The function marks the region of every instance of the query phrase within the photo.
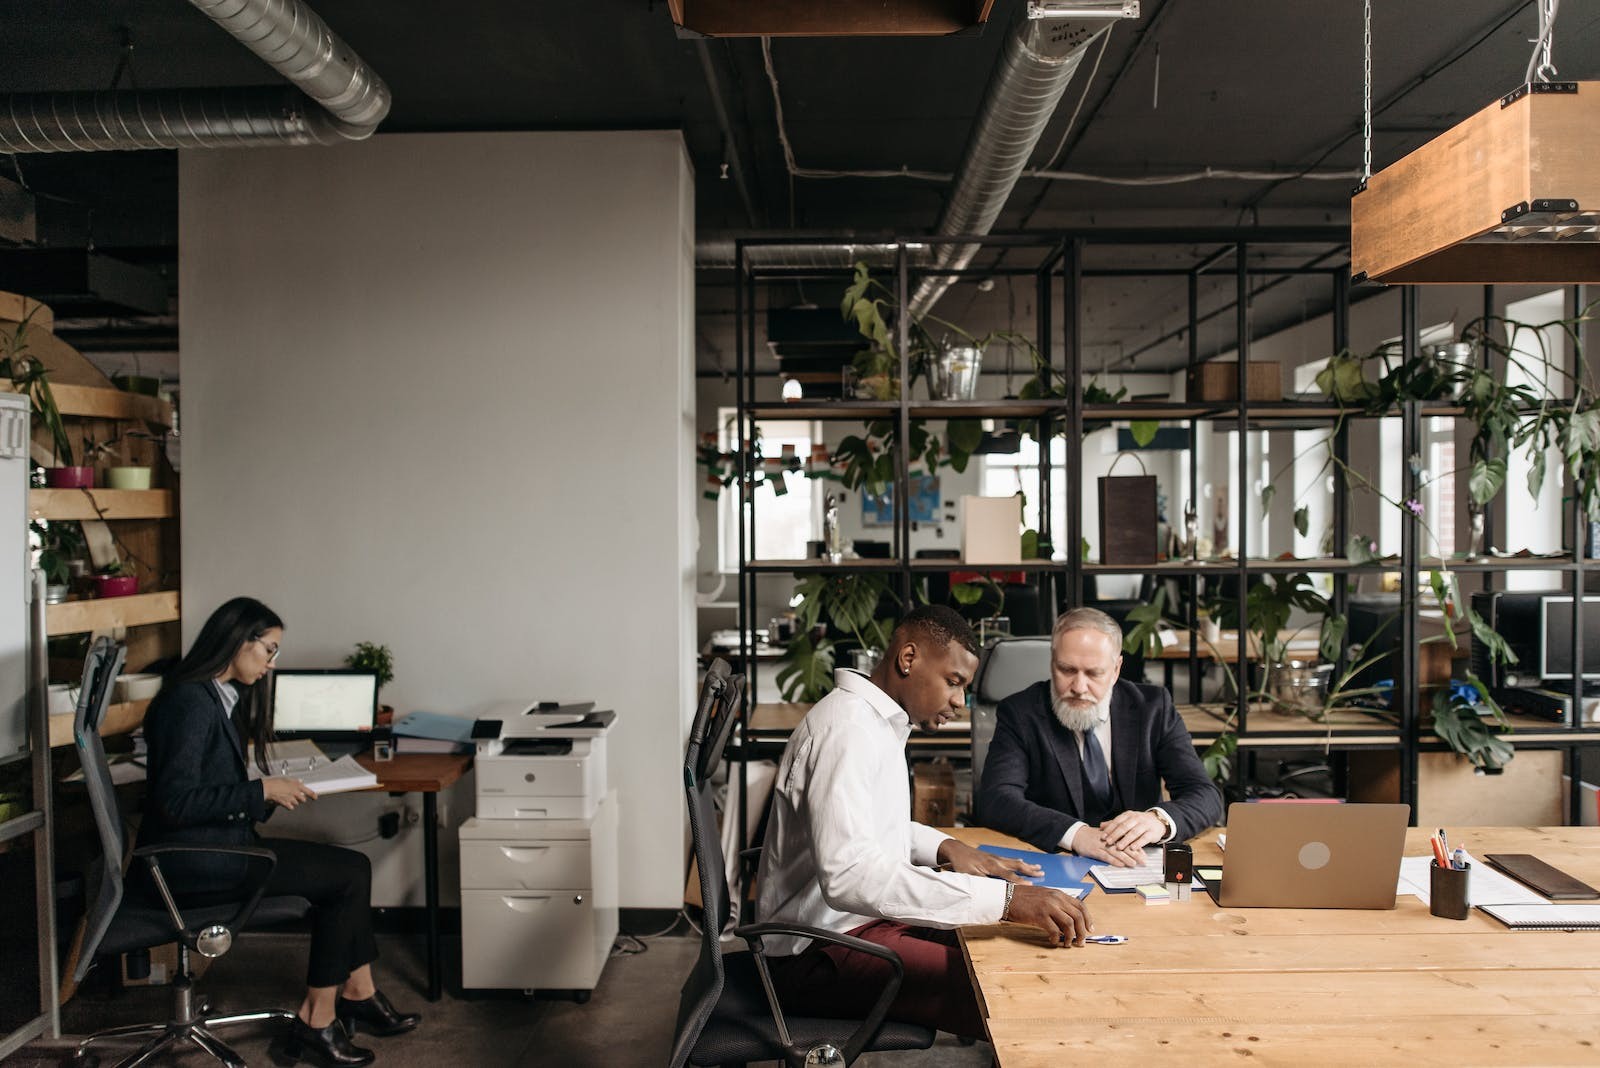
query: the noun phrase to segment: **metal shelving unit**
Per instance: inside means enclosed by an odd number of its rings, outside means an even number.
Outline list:
[[[1291,230],[1089,231],[1003,237],[895,238],[864,247],[859,241],[740,241],[736,250],[739,441],[749,441],[757,421],[776,418],[827,421],[894,420],[899,441],[906,439],[913,421],[961,417],[1030,420],[1041,444],[1063,433],[1067,471],[1082,471],[1084,434],[1117,421],[1146,420],[1186,424],[1192,437],[1204,422],[1242,436],[1256,430],[1335,429],[1330,447],[1336,460],[1348,463],[1351,428],[1379,418],[1322,400],[1251,402],[1248,388],[1253,284],[1263,276],[1306,275],[1326,278],[1332,294],[1330,352],[1348,349],[1351,285],[1346,264],[1280,269],[1251,265],[1250,251],[1266,245],[1319,244],[1338,249],[1348,238],[1341,228]],[[889,269],[902,308],[915,280],[932,273],[930,250],[942,243],[1036,252],[1030,266],[954,272],[966,275],[1031,274],[1038,290],[1035,338],[1046,361],[1072,385],[1063,399],[937,402],[912,399],[905,317],[898,323],[901,393],[899,400],[775,403],[757,400],[753,370],[762,287],[766,282],[844,280],[850,260],[831,266],[776,267],[762,257],[767,245],[875,249],[879,269]],[[1200,313],[1199,283],[1203,273],[1219,274],[1230,257],[1234,284],[1232,327],[1236,343],[1236,391],[1241,400],[1086,404],[1082,400],[1084,282],[1098,275],[1185,275],[1188,283],[1188,344],[1190,365],[1200,362],[1199,326],[1223,312]],[[1260,503],[1245,492],[1234,492],[1238,536],[1233,559],[1123,566],[1086,562],[1076,550],[1083,536],[1082,486],[1068,492],[1062,531],[1051,530],[1050,448],[1040,447],[1040,533],[1065,552],[1062,559],[1005,567],[1040,575],[1055,604],[1081,603],[1086,576],[1146,573],[1184,583],[1187,629],[1194,636],[1200,580],[1235,579],[1239,618],[1244,619],[1250,578],[1301,572],[1349,577],[1395,570],[1412,577],[1436,567],[1489,577],[1515,570],[1561,571],[1573,591],[1584,587],[1586,522],[1574,508],[1571,518],[1571,552],[1556,556],[1443,561],[1422,556],[1419,520],[1402,515],[1400,556],[1361,564],[1341,557],[1279,560],[1250,557],[1248,509]],[[1424,732],[1418,659],[1420,606],[1415,582],[1400,583],[1401,643],[1395,671],[1396,712],[1334,728],[1251,709],[1247,685],[1240,685],[1233,711],[1241,752],[1316,748],[1391,750],[1400,758],[1399,801],[1416,806],[1419,753],[1444,747]],[[754,648],[758,580],[764,575],[870,571],[896,575],[900,596],[907,599],[919,574],[974,568],[955,561],[912,561],[908,509],[897,510],[889,559],[831,562],[751,559],[755,508],[742,448],[737,479],[745,504],[740,525],[740,623],[748,648]],[[1101,245],[1171,245],[1214,244],[1218,250],[1191,268],[1097,269],[1085,267],[1085,249]],[[1577,823],[1581,798],[1579,749],[1600,744],[1600,726],[1514,723],[1520,747],[1566,749],[1572,774],[1570,817]],[[1423,419],[1464,417],[1458,402],[1410,402],[1383,417],[1400,417],[1403,455],[1416,455],[1421,446]],[[1401,287],[1402,359],[1418,355],[1420,338],[1415,288]],[[1350,534],[1349,491],[1336,491],[1331,502],[1332,545],[1344,547]],[[1200,667],[1212,660],[1189,638],[1190,706],[1200,701]],[[1582,678],[1582,596],[1573,597],[1573,676]],[[896,500],[908,499],[910,459],[902,451],[893,482]],[[1222,730],[1193,709],[1196,744],[1206,744]],[[1250,486],[1247,449],[1239,447],[1235,486]],[[1348,610],[1347,582],[1335,581],[1331,603],[1339,614]],[[1416,496],[1418,474],[1403,464],[1403,500]],[[1248,653],[1241,642],[1233,667],[1240,681],[1248,679]],[[1196,449],[1189,448],[1189,485],[1199,486]],[[1495,311],[1493,288],[1485,286],[1484,314]],[[748,657],[742,667],[754,682],[757,665]]]

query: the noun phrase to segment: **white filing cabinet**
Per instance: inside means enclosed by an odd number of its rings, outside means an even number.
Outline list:
[[[463,986],[470,989],[560,989],[586,992],[595,988],[618,931],[617,796],[611,790],[585,819],[468,819],[460,829]]]

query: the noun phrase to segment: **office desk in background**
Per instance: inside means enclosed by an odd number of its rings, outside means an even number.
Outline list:
[[[1087,900],[1097,932],[1129,935],[1127,944],[1052,950],[1038,934],[1012,925],[963,927],[962,940],[1001,1068],[1053,1068],[1064,1063],[1292,1064],[1525,1065],[1600,1063],[1600,932],[1513,932],[1475,908],[1464,922],[1434,918],[1420,900],[1405,895],[1393,911],[1218,908],[1202,890],[1186,901],[1147,907],[1134,895],[1095,891]],[[1451,839],[1480,859],[1487,852],[1529,852],[1593,885],[1600,885],[1600,828],[1449,828]],[[1223,861],[1212,830],[1194,841],[1196,866],[1213,866]],[[991,831],[961,828],[948,831],[968,843],[1022,844]],[[1406,856],[1427,854],[1427,830],[1409,830]]]
[[[357,755],[356,760],[379,778],[377,789],[391,793],[421,793],[423,801],[424,880],[427,946],[426,959],[428,979],[427,998],[436,1002],[442,994],[442,973],[439,926],[437,795],[458,781],[472,764],[471,754],[401,754],[388,761],[376,761],[370,751]]]

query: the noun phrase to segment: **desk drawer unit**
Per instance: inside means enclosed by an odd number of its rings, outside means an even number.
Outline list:
[[[592,819],[470,819],[461,827],[462,985],[469,989],[538,989],[591,990],[597,983],[617,933],[618,910],[616,837],[618,808],[614,791],[597,804]]]

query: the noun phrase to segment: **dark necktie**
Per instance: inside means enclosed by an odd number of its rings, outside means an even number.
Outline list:
[[[1108,766],[1095,730],[1091,728],[1082,732],[1083,743],[1082,764],[1085,797],[1091,818],[1087,821],[1096,824],[1109,817],[1112,800]]]

